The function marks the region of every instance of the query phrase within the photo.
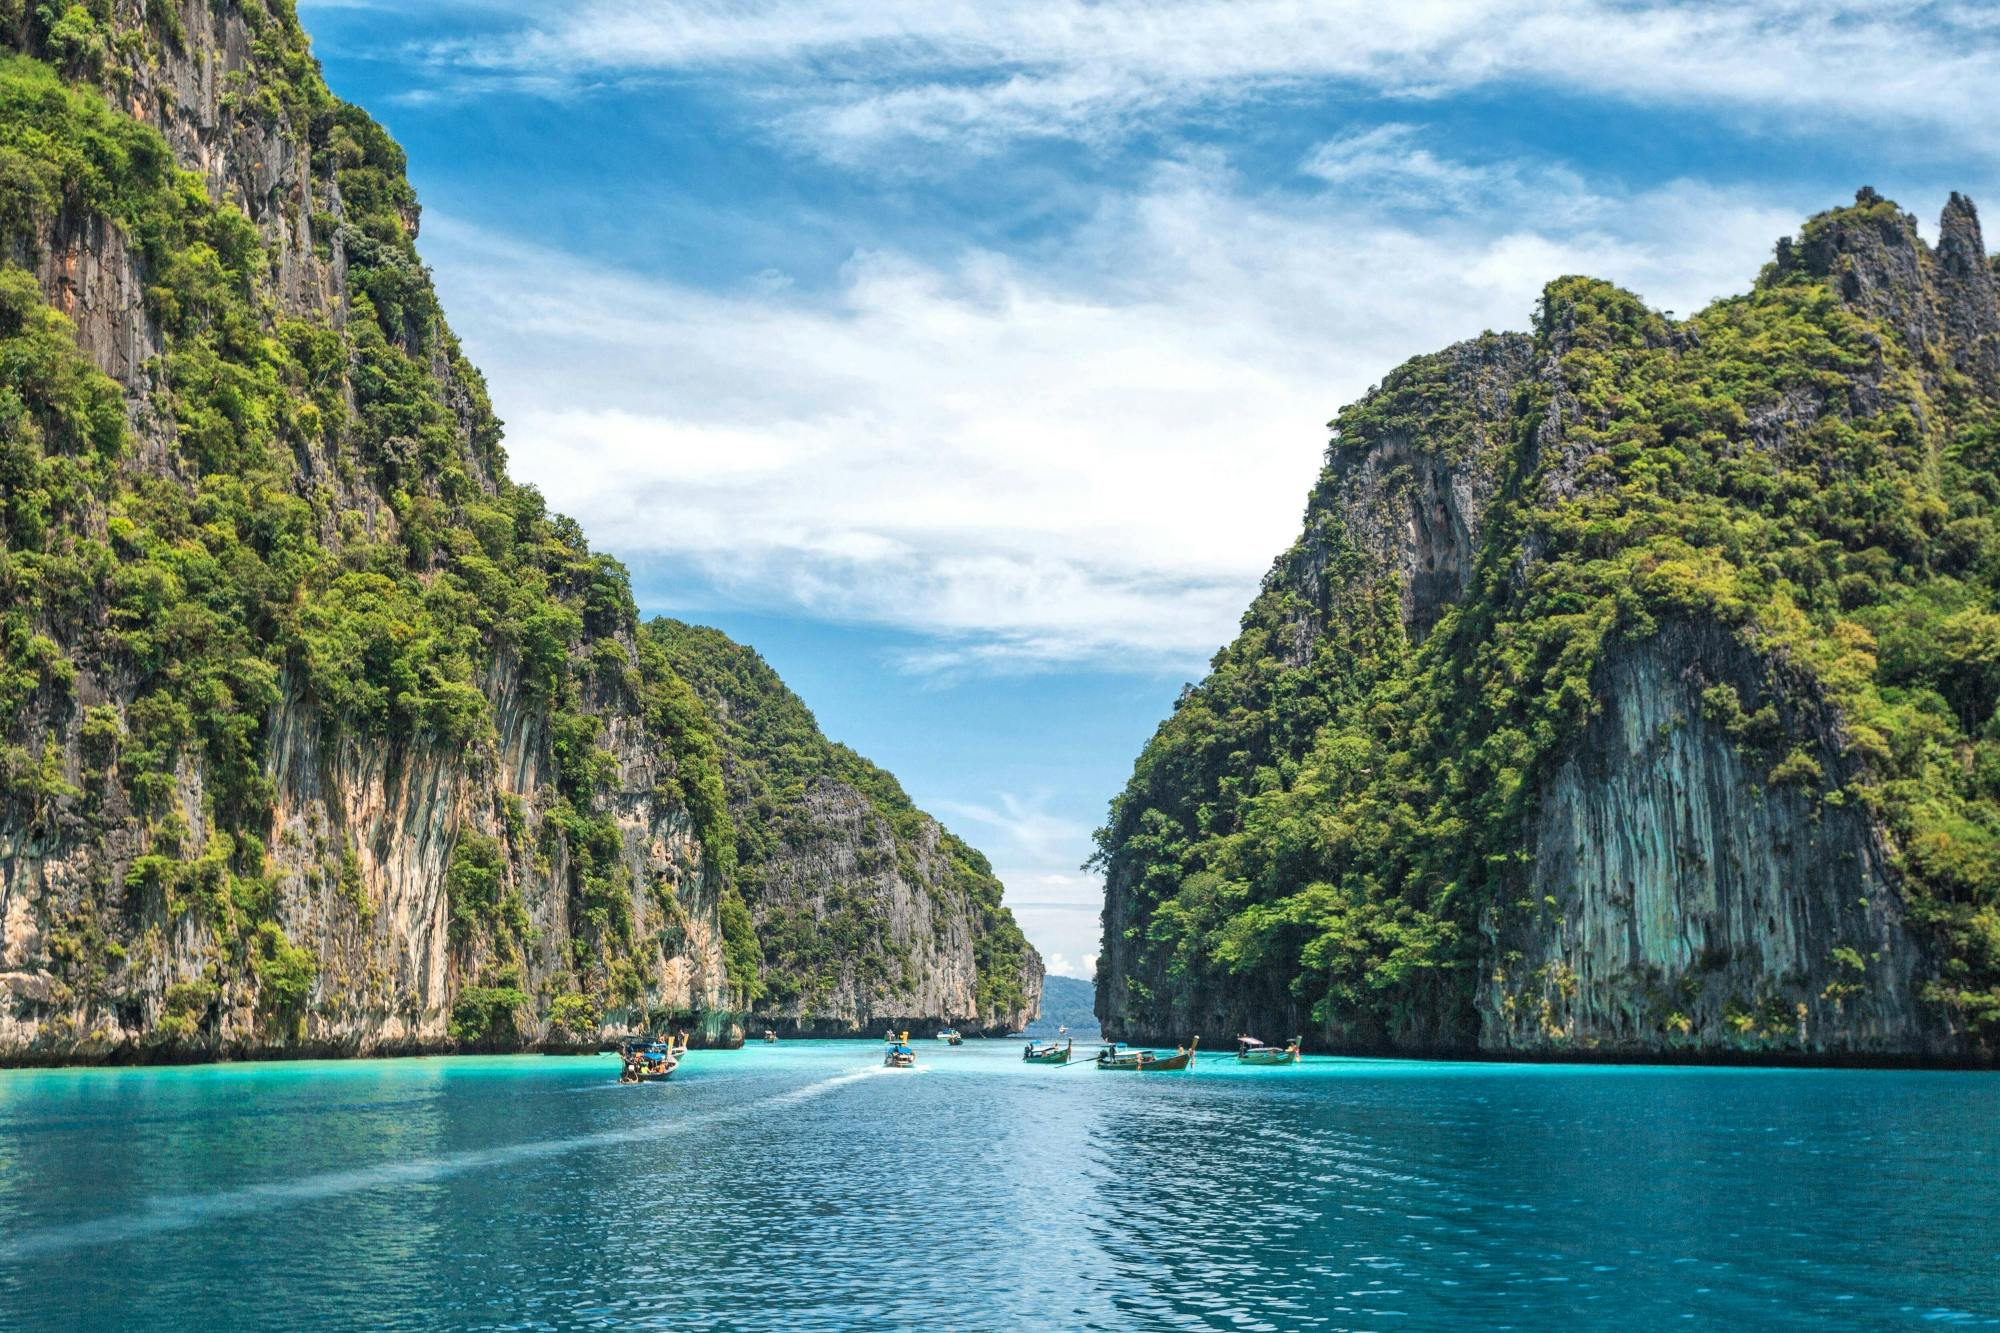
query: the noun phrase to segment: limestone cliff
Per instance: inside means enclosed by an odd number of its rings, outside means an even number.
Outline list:
[[[726,1012],[731,998],[716,908],[724,879],[709,848],[722,813],[712,745],[680,722],[693,700],[641,646],[622,572],[506,475],[484,389],[444,325],[412,247],[419,219],[394,146],[363,114],[329,97],[287,5],[122,2],[7,18],[0,124],[10,260],[7,313],[6,802],[0,817],[0,1059],[40,1060],[402,1050],[583,1040],[646,1009]]]
[[[1098,1004],[1110,1034],[1169,1040],[1197,1031],[1306,1032],[1325,1047],[1462,1053],[1989,1061],[2000,1035],[2000,553],[1993,514],[2000,503],[2000,301],[1971,203],[1953,195],[1933,251],[1908,216],[1868,190],[1784,240],[1753,291],[1676,324],[1605,284],[1565,278],[1547,289],[1533,337],[1494,334],[1403,367],[1340,416],[1301,542],[1277,562],[1242,631],[1149,745],[1099,841],[1108,887]]]
[[[708,703],[716,719],[738,840],[737,869],[762,955],[752,1021],[807,1035],[875,1034],[888,1027],[929,1031],[942,1023],[994,1034],[1019,1032],[1039,1013],[1043,964],[1001,902],[1002,887],[984,858],[913,805],[893,776],[823,736],[811,713],[754,651],[713,630],[662,619],[647,626],[675,668]]]
[[[1751,1031],[1781,1047],[1831,1054],[1893,1053],[1948,1058],[1960,1050],[1945,1010],[1915,1001],[1936,964],[1920,933],[1913,932],[1880,827],[1860,805],[1825,806],[1793,784],[1768,785],[1769,762],[1740,744],[1707,698],[1721,687],[1754,711],[1772,707],[1784,734],[1809,737],[1809,756],[1838,790],[1849,778],[1837,721],[1815,687],[1708,624],[1676,624],[1608,653],[1596,676],[1599,706],[1545,784],[1532,820],[1522,910],[1493,915],[1492,968],[1480,979],[1481,1042],[1498,1049],[1559,1052],[1584,1046],[1643,1050],[1700,1038],[1721,1047]]]
[[[712,719],[639,625],[624,570],[508,473],[481,376],[461,355],[414,246],[421,216],[398,147],[366,114],[329,94],[288,0],[95,0],[0,10],[0,421],[0,1063],[588,1045],[603,1033],[668,1020],[726,1038],[758,986],[771,984],[734,881],[735,843]],[[912,956],[909,994],[943,1002],[970,984],[956,956]]]

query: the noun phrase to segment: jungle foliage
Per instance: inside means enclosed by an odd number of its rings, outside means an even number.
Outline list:
[[[108,3],[0,7],[0,23],[33,53],[0,57],[0,234],[0,384],[0,802],[16,825],[47,831],[59,820],[137,821],[143,846],[125,886],[107,886],[106,912],[127,893],[158,894],[173,912],[201,912],[215,928],[230,975],[257,984],[273,1011],[298,1012],[314,977],[275,924],[268,722],[288,693],[318,717],[327,737],[489,752],[496,740],[488,684],[502,661],[517,669],[528,704],[548,714],[558,781],[537,842],[523,829],[505,845],[467,833],[449,874],[454,938],[527,933],[505,862],[564,848],[575,912],[593,938],[573,963],[580,988],[604,992],[618,959],[636,949],[626,888],[615,882],[600,713],[636,712],[664,758],[661,796],[685,807],[724,877],[736,848],[707,712],[639,629],[625,571],[529,487],[510,482],[485,386],[445,324],[413,241],[418,212],[400,148],[363,112],[328,93],[287,0],[242,0],[256,60],[231,78],[224,111],[306,146],[317,204],[308,215],[265,220],[305,229],[315,252],[344,256],[348,307],[341,321],[280,302],[281,246],[233,200],[179,167],[162,135],[108,101],[153,54],[186,41],[176,5],[147,5],[136,28]],[[159,352],[143,369],[154,391],[134,404],[78,350],[76,329],[47,303],[32,268],[49,250],[105,245],[104,232],[130,249],[145,280],[143,321]],[[90,790],[66,781],[56,754],[82,670],[108,682],[120,701],[92,709],[83,727]],[[327,846],[325,880],[360,899],[362,879],[351,848]],[[464,1030],[490,1032],[513,1007],[494,1000],[460,1015]],[[183,795],[190,762],[203,775],[195,841]]]
[[[1396,577],[1343,531],[1333,463],[1400,433],[1437,457],[1461,458],[1474,440],[1472,406],[1455,394],[1443,356],[1417,358],[1339,416],[1303,544],[1281,558],[1241,628],[1148,744],[1098,836],[1098,859],[1126,904],[1127,970],[1098,984],[1128,986],[1140,1004],[1268,985],[1357,1041],[1424,1030],[1469,1034],[1481,913],[1514,910],[1528,822],[1540,784],[1594,708],[1593,673],[1609,647],[1688,619],[1715,622],[1810,681],[1842,718],[1851,775],[1837,780],[1779,735],[1769,782],[1799,784],[1827,803],[1863,802],[1887,832],[1912,915],[1936,932],[1946,964],[1926,995],[1990,1042],[2000,1030],[2000,383],[1981,383],[1841,298],[1838,276],[1813,272],[1796,257],[1833,226],[1907,227],[1895,207],[1865,191],[1857,206],[1814,218],[1751,290],[1677,322],[1606,282],[1570,276],[1547,286],[1533,328],[1538,369],[1506,406],[1493,462],[1501,478],[1470,587],[1419,647],[1409,642],[1398,613]],[[1285,573],[1311,558],[1324,567],[1322,597]],[[1321,627],[1309,660],[1294,660],[1298,624]],[[1739,727],[1773,727],[1776,719],[1737,717]]]
[[[949,832],[939,830],[930,876],[919,865],[918,850],[932,821],[913,804],[896,779],[849,748],[826,739],[811,712],[755,651],[714,630],[660,617],[647,624],[647,637],[665,653],[671,668],[709,704],[719,733],[736,833],[738,874],[761,941],[762,991],[778,1002],[811,1002],[849,975],[886,993],[902,986],[908,955],[891,937],[884,896],[863,885],[838,886],[817,910],[788,901],[773,877],[787,854],[827,837],[810,810],[809,792],[830,784],[858,792],[873,819],[858,853],[865,870],[895,869],[911,887],[930,892],[942,907],[966,903],[975,915],[976,996],[982,1015],[1018,1010],[1025,1002],[1021,981],[1028,944],[1002,900],[1002,886],[983,855]]]

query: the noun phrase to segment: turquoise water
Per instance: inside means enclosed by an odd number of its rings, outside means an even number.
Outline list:
[[[1806,1327],[2000,1322],[2000,1079],[1981,1074],[1501,1066],[1329,1060],[1260,1071],[1210,1059],[1189,1076],[1022,1066],[1016,1043],[970,1041],[956,1050],[924,1042],[918,1071],[884,1071],[872,1044],[804,1042],[691,1055],[669,1084],[619,1087],[612,1057],[451,1059],[0,1073],[0,1328],[494,1327],[1211,1329],[1693,1326]]]

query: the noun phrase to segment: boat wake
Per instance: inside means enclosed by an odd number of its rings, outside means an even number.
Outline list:
[[[805,1086],[723,1108],[637,1126],[562,1139],[540,1140],[494,1148],[422,1157],[200,1195],[165,1195],[137,1204],[131,1212],[0,1239],[0,1265],[86,1247],[119,1243],[362,1191],[429,1183],[466,1173],[500,1168],[592,1149],[673,1137],[775,1106],[808,1101],[852,1083],[890,1071],[868,1068],[832,1076]]]
[[[761,1099],[753,1105],[764,1106],[801,1102],[811,1100],[844,1085],[875,1077],[891,1071],[878,1067],[870,1067],[831,1077],[819,1082]]]

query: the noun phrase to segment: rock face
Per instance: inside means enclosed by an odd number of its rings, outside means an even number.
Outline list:
[[[217,1055],[393,1052],[588,1040],[649,1008],[694,1018],[731,1007],[716,901],[722,885],[684,788],[696,784],[699,748],[663,734],[646,700],[662,686],[640,661],[637,628],[619,578],[598,580],[609,612],[577,615],[532,685],[505,634],[489,633],[464,664],[462,702],[472,721],[450,731],[393,713],[377,726],[344,713],[313,680],[301,636],[260,662],[262,689],[180,694],[174,661],[149,661],[132,634],[166,627],[134,623],[119,582],[134,577],[148,543],[132,495],[172,487],[196,513],[232,469],[196,458],[191,354],[198,347],[220,374],[259,374],[257,355],[167,311],[164,291],[192,240],[134,239],[131,220],[77,201],[89,193],[57,168],[41,172],[57,188],[10,236],[15,262],[67,320],[75,346],[121,395],[127,435],[114,466],[71,516],[69,543],[7,535],[10,567],[90,552],[95,595],[70,612],[12,586],[10,611],[61,664],[9,716],[10,790],[0,833],[0,1060],[181,1059]],[[303,419],[309,393],[270,396],[293,416],[281,429],[290,465],[275,474],[308,518],[300,539],[323,568],[279,593],[307,606],[349,568],[394,552],[394,577],[434,590],[465,572],[416,529],[429,517],[462,526],[481,500],[505,506],[534,539],[559,544],[558,559],[528,558],[515,572],[561,582],[563,561],[590,561],[575,532],[506,479],[478,379],[435,317],[427,280],[407,249],[417,217],[387,140],[357,142],[373,126],[327,97],[295,21],[259,6],[120,3],[82,35],[54,33],[35,15],[7,34],[11,45],[58,66],[77,90],[59,135],[100,134],[130,156],[133,191],[174,189],[171,167],[193,171],[194,201],[170,205],[182,227],[220,229],[236,215],[260,253],[234,292],[251,323],[302,343],[314,329],[335,349],[314,414],[344,417],[316,431]],[[418,463],[415,442],[371,431],[354,418],[384,408],[350,378],[391,365],[416,377],[442,413]],[[384,326],[392,349],[365,365],[354,326],[378,323],[387,295],[350,285],[350,261],[358,249],[375,277],[399,268],[407,313]],[[250,771],[219,777],[224,746],[170,736],[162,753],[139,759],[148,718],[175,705],[195,733],[231,729]],[[3,129],[10,139],[31,120],[30,97],[61,98],[46,66],[19,63],[10,74]],[[584,784],[558,773],[563,726],[582,727],[603,764]],[[248,620],[263,609],[219,579],[209,584],[210,609]],[[194,591],[186,566],[149,617],[170,618]],[[406,469],[393,477],[369,451],[407,446]],[[591,671],[586,649],[622,659],[630,677]],[[549,612],[587,600],[574,588],[554,587]],[[246,416],[223,429],[240,440],[256,428]],[[43,764],[38,792],[21,768]]]
[[[460,354],[413,246],[420,215],[397,148],[365,114],[328,93],[288,2],[117,0],[98,7],[0,6],[0,176],[0,538],[0,1064],[576,1046],[645,1023],[694,1027],[697,1039],[729,1040],[760,985],[756,941],[732,876],[735,843],[712,718],[639,626],[623,570],[508,474],[481,378]],[[936,947],[907,950],[904,996],[941,1014],[978,988],[966,921],[932,905],[936,829],[909,844],[923,874],[908,884],[864,876],[839,883]],[[832,787],[811,813],[868,848],[866,821]],[[1028,1013],[1038,961],[1025,952],[1018,984]]]
[[[1001,886],[984,858],[915,807],[892,776],[823,736],[810,712],[756,653],[716,631],[663,619],[648,626],[677,672],[694,685],[715,715],[738,838],[738,876],[757,930],[763,973],[750,1021],[797,1035],[874,1035],[889,1027],[927,1034],[946,1024],[995,1035],[1020,1031],[1039,1014],[1043,965],[1001,903]]]
[[[1806,680],[1788,679],[1713,625],[1677,625],[1609,652],[1597,679],[1600,706],[1547,782],[1529,837],[1535,856],[1525,878],[1531,911],[1500,917],[1479,996],[1482,1045],[1514,1051],[1566,1052],[1580,1035],[1614,1049],[1647,1049],[1665,1035],[1725,1040],[1744,1024],[1790,1036],[1790,1049],[1822,1056],[1915,1055],[1949,1058],[1958,1049],[1943,1012],[1911,1001],[1934,965],[1924,940],[1910,930],[1879,827],[1858,805],[1825,809],[1793,786],[1767,788],[1765,772],[1716,718],[1704,694],[1725,687],[1753,711],[1768,704],[1782,712],[1785,731],[1813,737],[1813,759],[1832,775],[1849,761],[1837,746],[1837,725]],[[1818,1005],[1795,998],[1800,989],[1819,992]]]
[[[1953,194],[1932,251],[1896,206],[1867,190],[1784,241],[1755,291],[1677,325],[1607,285],[1566,278],[1547,289],[1534,337],[1494,334],[1404,366],[1341,415],[1301,541],[1279,559],[1236,640],[1161,727],[1099,837],[1108,893],[1097,1002],[1109,1035],[1163,1042],[1202,1032],[1306,1033],[1324,1047],[1452,1054],[1990,1062],[2000,1041],[2000,670],[2000,548],[1992,518],[2000,501],[2000,300],[1971,203]]]
[[[1533,342],[1523,335],[1488,335],[1454,346],[1432,361],[1415,363],[1383,386],[1383,418],[1367,447],[1330,449],[1326,470],[1307,511],[1342,530],[1350,542],[1397,582],[1403,624],[1412,640],[1420,643],[1464,590],[1473,570],[1487,509],[1506,465],[1508,412],[1516,385],[1533,371]],[[1309,585],[1325,578],[1323,543],[1309,562],[1289,575]],[[1450,419],[1435,412],[1440,401],[1455,409]]]

